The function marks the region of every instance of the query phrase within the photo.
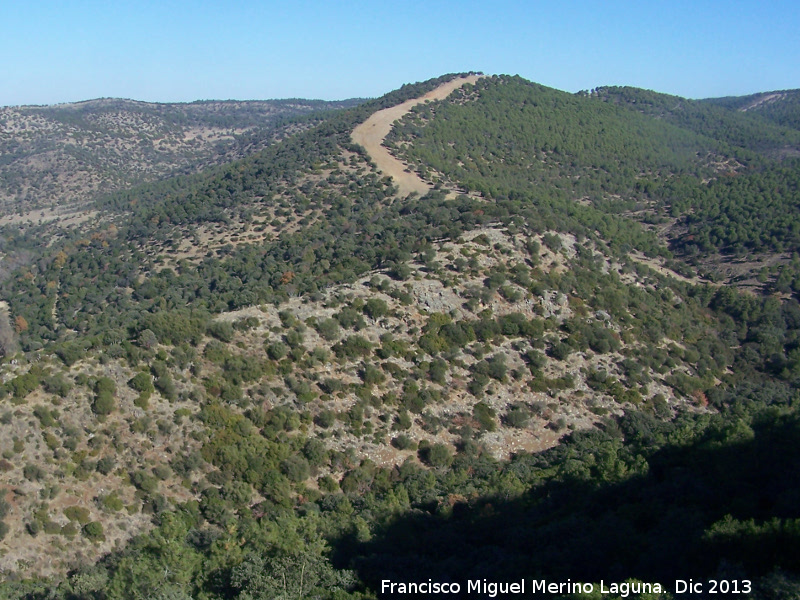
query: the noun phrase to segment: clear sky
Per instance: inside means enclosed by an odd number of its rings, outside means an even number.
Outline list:
[[[513,74],[562,90],[575,91],[606,85],[631,85],[694,98],[741,94],[800,87],[800,1],[683,0],[529,1],[356,1],[314,0],[291,2],[220,0],[107,1],[1,0],[0,5],[0,105],[59,103],[101,97],[121,97],[152,101],[189,101],[199,99],[261,99],[295,97],[331,99],[379,96],[402,85],[447,73],[473,70]]]

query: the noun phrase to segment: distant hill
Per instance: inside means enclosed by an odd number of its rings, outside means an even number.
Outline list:
[[[791,124],[800,114],[797,102],[800,92],[796,91],[778,92],[776,96],[765,94],[744,97],[698,100],[691,100],[636,88],[622,87],[602,87],[592,91],[592,96],[677,125],[683,128],[705,135],[736,147],[779,156],[787,152],[796,155],[800,150],[800,130]],[[769,97],[772,102],[762,102]]]
[[[188,103],[150,103],[119,99],[99,99],[82,102],[49,106],[0,107],[0,211],[24,212],[33,209],[87,202],[101,194],[178,174],[195,172],[207,167],[240,158],[271,143],[287,132],[287,120],[298,116],[356,105],[358,100],[331,102],[298,99],[267,101],[207,101]],[[308,126],[297,123],[293,127]]]
[[[779,91],[766,92],[738,97],[729,97],[703,100],[702,102],[756,115],[766,120],[782,126],[790,127],[796,130],[800,130],[800,90],[777,90]]]

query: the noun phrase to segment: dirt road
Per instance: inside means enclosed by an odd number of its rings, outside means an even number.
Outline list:
[[[442,100],[455,90],[467,83],[475,83],[480,76],[473,76],[454,79],[418,98],[412,99],[395,106],[376,112],[363,123],[356,127],[351,136],[354,142],[363,146],[382,172],[392,177],[395,183],[399,188],[399,193],[401,197],[414,193],[424,195],[433,187],[421,179],[416,173],[407,171],[407,165],[394,157],[382,143],[390,131],[394,122],[406,115],[412,107],[428,100]]]

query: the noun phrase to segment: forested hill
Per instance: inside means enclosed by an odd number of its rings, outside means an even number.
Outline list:
[[[678,256],[702,264],[721,279],[726,274],[723,268],[714,269],[728,257],[742,259],[754,253],[784,256],[780,264],[766,260],[736,274],[746,279],[765,266],[762,278],[773,278],[800,248],[798,215],[800,170],[796,151],[800,146],[800,131],[775,124],[750,113],[631,88],[601,88],[590,93],[571,95],[511,77],[481,79],[469,102],[454,101],[418,108],[393,131],[397,150],[424,174],[430,171],[447,182],[492,197],[525,196],[548,202],[561,201],[588,203],[607,214],[620,214],[648,225]],[[796,269],[787,267],[780,288],[797,277]]]
[[[781,90],[779,91],[765,92],[747,96],[707,99],[702,102],[756,115],[768,121],[800,131],[800,90]]]
[[[683,128],[707,135],[737,147],[779,156],[781,152],[800,152],[800,133],[797,126],[800,115],[800,91],[794,90],[742,97],[700,100],[691,100],[641,89],[625,87],[601,87],[587,94],[592,97],[630,108],[641,113],[678,125]]]
[[[287,597],[339,600],[383,597],[380,580],[458,582],[466,589],[466,579],[659,582],[666,591],[629,597],[672,599],[674,578],[748,580],[748,598],[794,598],[800,589],[797,432],[800,389],[800,221],[797,162],[790,153],[797,131],[724,102],[693,102],[624,87],[571,95],[510,76],[482,77],[441,101],[420,104],[398,123],[385,144],[434,188],[429,195],[403,197],[350,134],[374,112],[420,96],[458,75],[445,75],[330,114],[285,121],[285,137],[234,162],[105,194],[94,203],[96,215],[78,225],[5,225],[0,231],[0,355],[0,597],[39,599],[187,598],[209,600]],[[740,282],[724,271],[742,266]]]

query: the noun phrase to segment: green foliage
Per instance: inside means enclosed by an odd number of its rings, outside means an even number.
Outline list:
[[[443,444],[436,443],[425,446],[421,446],[418,453],[421,460],[432,467],[439,468],[448,467],[453,461],[453,456],[449,447]]]
[[[366,324],[358,309],[349,306],[343,308],[340,312],[335,315],[335,319],[342,328],[347,329],[353,329],[356,331],[366,328]]]
[[[286,356],[289,350],[287,345],[279,341],[268,344],[266,351],[269,358],[276,361],[280,360]]]
[[[14,398],[23,399],[36,389],[37,389],[40,384],[40,372],[33,368],[26,373],[13,378],[9,383],[12,393]]]
[[[113,394],[108,391],[102,391],[97,393],[92,404],[92,411],[98,416],[103,417],[111,414],[117,406]]]
[[[491,432],[496,430],[497,426],[496,417],[496,411],[489,406],[484,402],[478,402],[473,407],[473,416],[483,430]]]
[[[194,346],[198,344],[208,329],[210,319],[208,314],[204,311],[195,311],[179,309],[159,312],[143,316],[141,323],[141,330],[150,329],[161,343],[177,346],[184,343],[188,343]]]
[[[57,374],[43,378],[42,383],[42,387],[49,393],[55,394],[63,398],[67,396],[72,387],[72,383],[65,378],[62,374],[58,373]]]
[[[336,417],[334,412],[329,410],[322,410],[315,418],[315,422],[320,428],[326,429],[332,426],[335,422]]]
[[[371,364],[367,363],[360,371],[359,374],[365,386],[369,387],[382,384],[386,378],[382,371],[378,368]]]
[[[118,496],[114,491],[112,493],[104,495],[100,497],[100,502],[101,506],[105,509],[113,512],[117,512],[121,511],[124,507],[124,503]]]
[[[415,442],[408,436],[404,434],[400,434],[392,439],[392,445],[400,450],[414,450],[417,446]]]
[[[338,358],[352,360],[360,357],[362,358],[367,356],[371,353],[373,346],[367,339],[361,336],[356,335],[347,337],[333,346],[333,350]]]
[[[137,470],[130,473],[130,480],[132,484],[142,491],[148,494],[152,494],[156,492],[158,488],[158,479],[143,470]]]
[[[384,316],[388,313],[388,306],[385,301],[379,298],[369,298],[366,302],[364,308],[364,313],[369,317],[374,320]]]
[[[315,324],[315,327],[321,337],[327,341],[334,341],[338,340],[340,333],[339,320],[331,318],[327,318],[319,321]]]
[[[75,521],[82,525],[84,525],[90,522],[90,512],[84,507],[75,505],[66,508],[64,511],[64,515],[71,521]]]
[[[504,415],[504,422],[508,425],[515,428],[525,428],[528,424],[530,417],[530,411],[524,406],[520,405],[516,405]]]
[[[320,467],[326,464],[329,460],[329,453],[325,446],[325,444],[316,439],[310,439],[304,446],[302,450],[303,455],[312,467]]]
[[[133,389],[141,393],[152,393],[154,389],[152,377],[148,373],[140,372],[128,381],[128,385]]]
[[[83,535],[89,540],[95,542],[105,541],[104,530],[102,524],[96,521],[88,522],[83,526],[82,531]]]
[[[505,381],[507,372],[506,358],[505,354],[498,353],[485,360],[482,360],[472,366],[473,373],[477,376],[487,376],[499,381]]]
[[[44,406],[38,405],[33,409],[34,416],[36,416],[40,423],[43,428],[51,427],[57,423],[53,416],[51,410]]]
[[[154,386],[161,394],[164,398],[170,401],[175,401],[178,397],[177,389],[172,378],[169,373],[165,373],[156,377],[154,382]]]
[[[210,335],[223,342],[228,343],[232,341],[235,334],[234,325],[226,321],[213,321],[208,324],[207,331]]]
[[[111,456],[105,456],[98,460],[96,465],[96,469],[100,474],[104,475],[108,475],[112,472],[116,465],[116,460]]]
[[[281,553],[273,558],[252,554],[231,571],[231,585],[242,597],[253,598],[276,598],[347,597],[341,594],[355,585],[355,576],[351,571],[336,571],[319,549],[310,548],[305,550]]]
[[[59,358],[63,361],[66,366],[71,367],[83,357],[85,348],[84,345],[78,342],[68,342],[70,343],[65,343],[58,346],[55,351]]]
[[[614,571],[664,581],[681,573],[716,574],[720,564],[738,564],[760,576],[776,565],[796,571],[793,553],[772,550],[796,546],[796,405],[800,368],[800,308],[785,296],[798,290],[790,265],[764,276],[784,297],[743,296],[727,288],[678,284],[624,258],[632,250],[669,256],[656,237],[623,215],[652,211],[653,223],[671,212],[691,234],[672,247],[682,251],[791,249],[795,242],[794,163],[753,156],[755,141],[702,118],[691,102],[684,120],[666,103],[652,101],[663,119],[599,94],[574,96],[505,77],[482,80],[445,102],[422,105],[396,129],[395,140],[413,142],[399,150],[414,164],[434,167],[447,183],[478,194],[447,200],[439,189],[425,199],[394,199],[391,183],[372,172],[349,138],[353,125],[381,103],[392,103],[430,88],[426,84],[296,134],[274,148],[203,175],[128,192],[106,200],[121,227],[118,237],[80,243],[64,233],[65,264],[58,270],[47,255],[3,280],[3,295],[31,327],[20,335],[24,349],[51,348],[69,365],[90,354],[150,367],[127,382],[134,391],[178,397],[173,375],[196,361],[193,347],[213,337],[192,370],[208,392],[197,399],[199,422],[186,423],[201,451],[176,451],[169,465],[124,463],[156,527],[90,570],[74,573],[49,595],[69,597],[246,597],[375,595],[377,576],[418,577],[413,565],[425,564],[425,576],[518,578],[521,573],[596,581]],[[385,332],[377,348],[360,330],[389,314],[388,302],[321,291],[380,271],[404,280],[415,256],[425,263],[419,277],[445,276],[454,288],[465,278],[484,278],[484,288],[462,291],[470,313],[516,302],[533,293],[525,314],[434,313],[408,343]],[[553,395],[553,402],[588,402],[599,417],[610,397],[621,405],[594,430],[572,432],[543,404],[516,403],[505,409],[503,425],[524,429],[534,412],[564,434],[562,444],[547,451],[498,463],[481,444],[481,432],[497,429],[498,413],[483,401],[470,414],[431,410],[461,386],[466,365],[471,365],[468,391],[478,397],[509,382]],[[163,268],[141,250],[142,239],[167,240],[185,228],[243,218],[256,204],[282,218],[303,215],[302,228]],[[277,305],[299,294],[312,303],[327,297],[334,317],[308,320],[359,384],[349,385],[317,368],[327,353],[306,354],[304,324],[290,311],[281,309],[282,339],[242,353],[227,344],[260,321],[214,322],[212,314],[267,302]],[[528,253],[524,265],[484,234],[473,238],[481,255],[466,256],[446,272],[433,263],[436,247],[484,225],[509,232],[509,242]],[[417,451],[419,459],[385,469],[342,449],[351,434],[378,443],[392,432],[393,447]],[[20,401],[41,383],[49,393],[67,395],[70,383],[33,368],[4,386]],[[116,464],[108,447],[88,458],[75,453],[75,477],[113,474]],[[606,368],[553,376],[542,349],[562,362],[577,351]],[[174,473],[201,499],[174,506],[157,492]],[[654,379],[708,409],[686,413],[646,388]],[[114,410],[114,381],[83,377],[93,388],[98,415]],[[414,442],[412,417],[425,432],[460,436],[455,454],[449,445]],[[357,397],[338,414],[313,401],[315,385],[328,394]],[[407,290],[374,276],[369,285],[406,305],[414,300]],[[743,164],[728,176],[702,160],[719,156]],[[566,268],[541,268],[540,238]],[[359,592],[353,592],[351,573],[332,568],[329,558],[358,568]],[[57,529],[45,515],[26,524],[31,534]],[[342,148],[354,153],[347,172],[335,168]],[[100,507],[117,512],[120,497],[98,496]],[[30,463],[22,474],[33,482],[48,475]],[[138,420],[130,428],[156,435],[149,421]],[[33,411],[44,427],[53,413],[38,406]],[[603,402],[581,396],[583,379]],[[283,405],[268,409],[270,387]],[[528,364],[532,378],[516,367],[518,355]],[[770,129],[759,139],[768,143],[782,130]],[[751,147],[730,148],[736,136]]]

